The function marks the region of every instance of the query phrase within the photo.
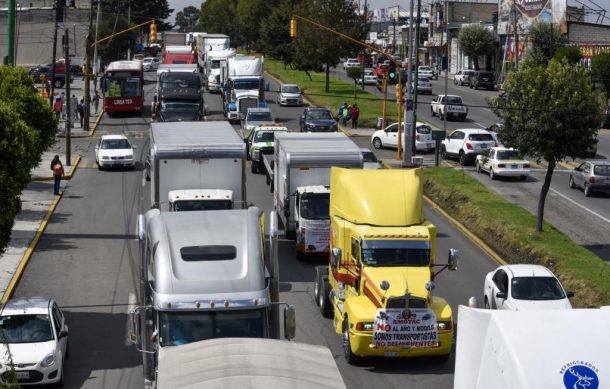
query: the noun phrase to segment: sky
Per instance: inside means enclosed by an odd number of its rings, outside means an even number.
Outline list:
[[[372,9],[390,7],[398,5],[404,10],[408,10],[409,6],[409,0],[403,0],[399,1],[395,0],[368,0],[369,8]],[[169,6],[175,10],[174,14],[170,19],[172,23],[176,12],[179,11],[186,7],[191,5],[199,8],[201,4],[201,0],[168,0]],[[607,11],[606,19],[604,24],[610,24],[610,0],[593,0],[593,2]],[[590,5],[589,0],[580,0],[583,4]],[[423,5],[435,0],[422,0]],[[575,0],[568,0],[569,5],[575,4]],[[360,0],[360,4],[364,4],[364,0]],[[473,2],[477,0],[469,0]]]

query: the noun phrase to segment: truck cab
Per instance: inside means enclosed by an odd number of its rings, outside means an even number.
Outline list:
[[[330,187],[322,185],[311,185],[307,186],[297,187],[296,192],[296,205],[295,209],[297,258],[301,259],[309,255],[320,253],[328,253],[329,249],[329,237],[328,233],[330,224],[329,213]]]
[[[251,161],[251,167],[252,173],[259,173],[264,169],[263,162],[263,156],[267,154],[274,154],[275,135],[279,133],[287,133],[288,129],[284,126],[279,124],[269,124],[271,123],[254,126],[247,134],[246,138],[243,139],[246,144],[248,157]],[[248,112],[252,110],[251,108]]]
[[[224,106],[225,108],[225,115],[228,121],[232,123],[237,123],[244,119],[249,108],[266,108],[267,106],[266,102],[259,99],[259,95],[258,91],[252,90],[234,90],[231,91],[230,97]]]
[[[230,190],[208,189],[193,189],[191,190],[176,190],[170,191],[168,195],[169,207],[169,212],[199,211],[216,210],[224,210],[233,209],[233,192]]]

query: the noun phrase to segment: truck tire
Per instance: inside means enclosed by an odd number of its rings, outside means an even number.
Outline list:
[[[254,174],[258,174],[260,169],[259,169],[257,164],[256,164],[254,160],[252,160],[251,163],[251,172]]]
[[[353,365],[357,364],[360,360],[360,358],[352,352],[351,347],[351,342],[348,329],[349,329],[349,319],[346,317],[343,323],[342,346],[343,346],[344,356],[345,359],[348,364]]]
[[[313,293],[314,297],[314,301],[317,306],[320,306],[320,302],[319,298],[321,293],[320,294],[324,281],[324,277],[328,275],[328,271],[326,267],[322,266],[315,266],[315,277]]]
[[[330,283],[322,278],[321,288],[320,290],[321,294],[319,296],[318,300],[318,304],[320,308],[321,315],[326,318],[333,318],[333,308],[332,303],[330,297],[331,288]]]

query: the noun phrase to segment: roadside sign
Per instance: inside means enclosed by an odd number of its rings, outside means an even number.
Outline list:
[[[404,309],[400,308],[384,309],[378,309],[374,322],[373,337],[373,346],[381,348],[395,347],[402,348],[417,348],[434,347],[438,342],[437,322],[434,311],[430,309],[422,308]]]

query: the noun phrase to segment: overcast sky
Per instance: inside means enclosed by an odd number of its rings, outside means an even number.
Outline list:
[[[398,5],[404,10],[408,10],[409,6],[409,1],[405,0],[398,1],[394,0],[368,0],[369,8],[373,9],[378,8],[392,7]],[[186,0],[168,0],[169,6],[175,10],[174,15],[170,19],[173,24],[175,12],[179,11],[186,7],[191,5],[200,8],[202,1]],[[592,1],[607,11],[608,11],[607,17],[604,24],[610,24],[610,4],[610,0],[594,0]],[[580,0],[583,4],[593,7],[593,5],[587,0]],[[422,0],[422,5],[427,4],[435,0]],[[573,0],[567,0],[570,5],[576,2]],[[360,2],[363,6],[365,0],[360,0]]]

